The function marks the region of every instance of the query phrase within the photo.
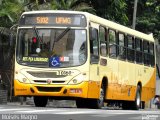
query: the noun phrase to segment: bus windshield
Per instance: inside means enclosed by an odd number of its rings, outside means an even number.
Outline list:
[[[17,61],[19,64],[32,66],[43,67],[66,67],[77,66],[81,65],[85,63],[87,54],[86,41],[86,30],[84,29],[77,29],[63,28],[65,29],[60,28],[48,29],[43,29],[37,28],[33,27],[35,28],[19,29],[18,35],[17,50]]]

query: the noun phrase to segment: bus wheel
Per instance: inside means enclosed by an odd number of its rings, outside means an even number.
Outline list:
[[[34,96],[34,103],[36,107],[45,107],[46,106],[48,101],[48,97],[40,96]]]
[[[97,109],[101,109],[104,105],[105,91],[103,84],[100,90],[100,95],[99,99],[95,99],[91,100],[91,108]]]
[[[137,88],[135,100],[133,103],[133,109],[138,110],[140,109],[141,105],[141,90],[140,86],[137,86]]]

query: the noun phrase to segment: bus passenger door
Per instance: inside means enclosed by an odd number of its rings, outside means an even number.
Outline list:
[[[90,57],[89,55],[90,59],[90,69],[89,67],[90,71],[89,69],[90,75],[89,83],[88,92],[88,98],[97,98],[99,97],[100,89],[101,85],[100,87],[99,72],[99,49],[98,45],[99,47],[98,35],[98,31],[99,25],[94,23],[91,23],[91,27],[89,29],[89,37],[90,55],[89,53]]]

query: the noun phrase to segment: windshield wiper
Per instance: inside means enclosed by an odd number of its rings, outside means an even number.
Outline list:
[[[35,32],[36,36],[37,37],[39,42],[40,42],[40,37],[38,33],[38,31],[35,25],[33,28]]]
[[[55,38],[55,42],[59,41],[70,29],[69,27],[67,28],[59,35],[57,35],[59,36]]]
[[[59,41],[62,37],[63,39],[63,37],[70,29],[68,26],[61,34],[57,36],[53,42],[52,50],[54,47],[55,42]]]

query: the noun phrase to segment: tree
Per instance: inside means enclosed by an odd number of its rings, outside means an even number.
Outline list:
[[[68,10],[81,11],[85,11],[95,14],[95,9],[91,8],[93,7],[87,3],[83,1],[77,0],[53,0],[51,3],[51,8],[55,10],[57,9],[58,10]]]
[[[58,10],[68,10],[85,11],[90,12],[94,14],[95,12],[95,11],[92,7],[92,6],[83,1],[79,0],[13,0],[3,0],[1,4],[0,5],[0,19],[1,19],[0,23],[0,27],[10,27],[15,24],[17,24],[19,18],[22,13],[22,12],[26,11],[43,10],[51,10],[49,9]]]
[[[30,0],[30,2],[28,6],[28,7],[30,11],[35,10],[52,10],[50,9],[55,10],[68,10],[81,11],[85,11],[90,12],[94,14],[95,14],[95,11],[92,6],[85,2],[81,0],[35,0],[37,1],[33,0]]]
[[[10,27],[14,24],[17,23],[19,17],[22,12],[23,10],[24,12],[24,7],[23,9],[24,4],[25,3],[23,3],[18,0],[14,0],[14,3],[13,0],[5,0],[5,1],[3,0],[0,6],[0,17],[1,21],[0,22],[0,26]]]
[[[137,4],[138,0],[134,0],[134,8],[133,15],[132,28],[135,29],[136,20],[137,8]]]
[[[153,33],[154,37],[158,39],[159,37],[160,39],[160,30],[159,32],[160,26],[160,1],[150,0],[146,0],[144,3],[142,8],[137,11],[142,11],[143,8],[143,13],[139,13],[137,20],[137,30],[139,30],[145,33]]]
[[[96,13],[97,15],[106,19],[107,19],[120,23],[124,25],[127,25],[128,23],[128,18],[126,13],[127,5],[125,1],[126,0],[86,0],[87,2],[92,4],[94,8],[95,10],[96,8]]]

